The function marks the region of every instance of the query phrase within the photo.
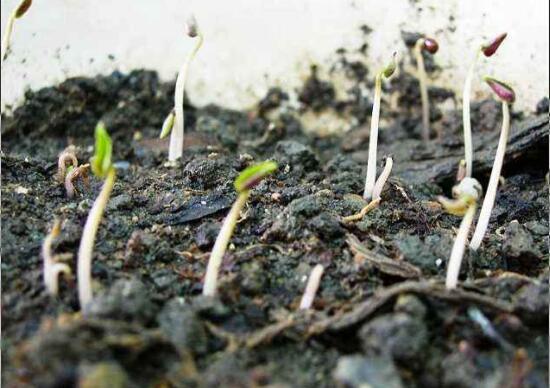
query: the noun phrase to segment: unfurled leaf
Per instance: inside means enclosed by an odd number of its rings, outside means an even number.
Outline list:
[[[102,178],[105,177],[110,168],[112,168],[112,141],[103,123],[104,122],[99,122],[95,129],[95,152],[90,161],[92,172],[97,176]]]
[[[278,167],[277,163],[273,161],[266,161],[261,163],[251,166],[242,171],[236,179],[234,183],[235,188],[237,192],[241,192],[246,191],[251,189],[255,186],[263,179],[268,175],[276,171]]]

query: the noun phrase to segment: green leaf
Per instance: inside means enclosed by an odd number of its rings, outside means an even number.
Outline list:
[[[277,163],[273,161],[267,161],[251,166],[242,171],[236,179],[234,183],[235,188],[239,193],[245,191],[252,189],[255,186],[263,179],[268,175],[276,171],[278,167]]]
[[[95,175],[101,178],[105,177],[110,168],[112,168],[112,141],[103,123],[100,120],[95,129],[95,154],[90,160],[92,171]]]
[[[159,138],[162,139],[166,137],[171,131],[173,127],[175,120],[175,113],[173,109],[166,118],[163,123],[163,124]]]
[[[382,70],[382,75],[387,79],[391,77],[395,71],[397,67],[397,52],[394,52],[392,58],[391,62]]]

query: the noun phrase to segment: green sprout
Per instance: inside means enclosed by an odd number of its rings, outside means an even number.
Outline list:
[[[95,129],[95,154],[90,160],[92,172],[98,177],[104,179],[104,184],[90,211],[83,230],[82,237],[78,252],[78,267],[77,272],[79,302],[82,309],[92,300],[91,267],[95,239],[100,222],[113,188],[116,176],[116,170],[112,163],[112,141],[103,123],[99,122]]]
[[[452,289],[456,288],[461,265],[468,236],[477,208],[477,203],[482,191],[482,187],[476,179],[470,177],[466,177],[461,180],[457,186],[453,187],[453,196],[455,199],[451,200],[444,197],[437,198],[447,212],[451,214],[463,217],[453,245],[447,269],[446,280],[446,289]]]
[[[438,51],[439,47],[438,42],[431,38],[419,38],[415,45],[414,51],[417,64],[417,68],[422,104],[422,122],[423,126],[422,131],[422,136],[424,141],[428,141],[430,137],[430,125],[429,118],[430,111],[428,94],[427,83],[427,77],[424,64],[423,52],[427,52],[433,55]]]
[[[7,55],[10,44],[11,37],[15,20],[21,18],[25,14],[32,4],[32,0],[22,0],[16,8],[12,12],[9,17],[7,21],[3,39],[2,38],[1,51],[1,57],[0,59],[2,64]]]
[[[375,78],[375,86],[374,99],[371,122],[369,144],[366,179],[363,197],[369,201],[373,198],[373,191],[375,187],[376,173],[377,145],[379,124],[380,108],[382,78],[389,79],[395,71],[397,66],[396,59],[397,53],[394,52],[392,60],[385,68],[378,72]]]
[[[487,57],[491,57],[497,50],[506,37],[506,32],[498,36],[494,39],[486,44],[480,46],[475,53],[474,59],[469,69],[465,82],[463,92],[463,119],[464,141],[465,160],[466,166],[465,176],[470,178],[472,174],[473,154],[473,150],[471,129],[470,106],[471,85],[475,70],[480,54],[482,54]]]
[[[217,282],[219,271],[226,249],[235,227],[240,213],[250,195],[250,190],[258,184],[263,179],[276,171],[278,167],[276,162],[271,161],[266,161],[246,168],[236,179],[234,185],[238,195],[236,200],[225,219],[213,248],[208,262],[203,289],[203,295],[208,296],[215,296],[217,292]]]
[[[484,77],[485,81],[502,103],[503,121],[500,136],[490,177],[483,203],[474,234],[470,243],[470,249],[477,250],[480,246],[487,229],[490,217],[495,200],[501,171],[504,159],[508,137],[510,130],[510,118],[509,105],[515,101],[515,92],[510,86],[503,82],[490,77]]]
[[[165,120],[161,131],[160,138],[164,138],[171,132],[169,148],[169,161],[174,161],[181,157],[183,153],[184,137],[184,111],[183,109],[185,84],[189,67],[191,62],[200,48],[203,42],[203,36],[194,17],[192,15],[186,23],[186,34],[192,38],[197,37],[194,47],[187,56],[181,68],[176,81],[174,100],[174,107]]]

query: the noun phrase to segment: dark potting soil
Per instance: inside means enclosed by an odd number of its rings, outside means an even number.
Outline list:
[[[250,112],[233,111],[214,106],[198,108],[186,104],[186,134],[184,158],[173,167],[166,164],[167,141],[158,140],[159,129],[172,104],[174,83],[160,83],[155,72],[145,71],[68,80],[57,86],[27,93],[25,103],[2,121],[2,382],[8,387],[39,387],[228,386],[332,387],[336,384],[379,387],[546,387],[548,379],[548,189],[547,173],[549,124],[546,110],[537,114],[515,112],[499,189],[488,232],[480,250],[466,253],[459,290],[448,292],[442,285],[447,261],[460,218],[445,214],[435,200],[436,195],[449,195],[462,154],[461,111],[442,109],[442,103],[455,97],[447,90],[431,88],[433,130],[441,136],[425,145],[420,139],[420,110],[417,80],[404,70],[385,88],[379,149],[379,167],[385,155],[394,155],[394,169],[379,206],[356,222],[344,223],[341,218],[357,212],[366,204],[361,197],[366,167],[371,99],[371,74],[359,61],[345,60],[345,50],[333,71],[342,71],[355,83],[344,99],[336,97],[333,86],[314,71],[299,93],[300,109],[289,107],[287,92],[274,88]],[[42,281],[41,244],[56,217],[63,221],[62,233],[53,246],[56,253],[69,253],[68,263],[76,274],[76,255],[84,222],[102,183],[92,176],[89,186],[77,183],[78,196],[70,200],[55,178],[58,154],[69,144],[75,145],[78,161],[87,162],[93,150],[93,128],[101,118],[113,137],[118,178],[96,239],[93,267],[95,299],[82,313],[78,305],[75,278],[62,279],[58,298],[47,296]],[[236,196],[232,181],[251,162],[276,159],[280,170],[255,188],[243,212],[222,266],[218,299],[201,297],[202,281],[209,254],[223,219]],[[474,175],[486,187],[500,130],[500,105],[491,100],[472,103],[475,154]],[[300,120],[302,113],[328,111],[353,123],[346,134],[321,137],[305,133]],[[326,268],[312,312],[296,311],[312,266],[320,263]]]

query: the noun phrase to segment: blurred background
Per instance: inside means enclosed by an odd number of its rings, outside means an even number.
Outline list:
[[[191,102],[198,105],[214,103],[233,108],[247,108],[263,97],[270,86],[280,86],[289,92],[298,88],[309,74],[310,64],[317,64],[325,71],[334,61],[335,51],[342,47],[356,48],[366,39],[359,27],[366,25],[373,30],[368,36],[368,56],[360,58],[370,69],[377,69],[385,63],[395,49],[405,52],[401,31],[424,33],[439,40],[440,48],[436,61],[443,69],[435,85],[454,89],[460,97],[464,77],[475,49],[485,40],[507,30],[509,36],[495,57],[481,62],[478,74],[486,72],[511,83],[517,91],[516,109],[533,111],[538,100],[549,93],[549,53],[548,0],[501,1],[423,0],[288,0],[268,1],[246,0],[219,1],[213,0],[35,0],[27,15],[16,22],[12,38],[11,52],[2,69],[2,109],[20,103],[26,89],[48,86],[73,76],[107,74],[116,69],[126,72],[137,68],[156,69],[164,80],[173,80],[193,41],[184,34],[184,23],[190,13],[195,14],[206,41],[191,67],[187,90]],[[20,0],[1,0],[2,33],[9,14]],[[478,83],[474,85],[473,92],[479,98],[488,90]]]

